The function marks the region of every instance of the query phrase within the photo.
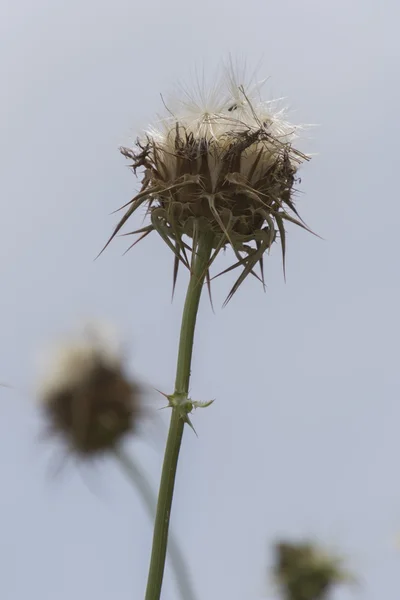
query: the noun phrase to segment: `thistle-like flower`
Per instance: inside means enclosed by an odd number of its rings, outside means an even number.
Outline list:
[[[124,435],[134,430],[139,412],[139,386],[128,378],[124,370],[121,353],[108,337],[104,335],[104,331],[97,328],[89,331],[79,338],[69,343],[62,344],[53,353],[44,378],[39,388],[39,396],[52,434],[60,436],[70,450],[82,456],[89,457],[113,449]]]
[[[274,573],[285,600],[324,600],[336,584],[347,582],[353,579],[343,568],[341,559],[331,555],[311,543],[300,543],[294,544],[286,542],[281,542],[276,545],[275,551],[276,555],[274,569]]]
[[[131,233],[141,235],[135,243],[155,230],[175,253],[174,286],[180,262],[190,269],[188,252],[195,250],[199,234],[206,232],[213,236],[213,248],[208,267],[212,264],[220,250],[230,245],[236,257],[236,262],[223,272],[242,266],[242,271],[227,297],[228,302],[249,273],[257,276],[263,283],[263,257],[279,234],[285,266],[285,222],[289,221],[307,229],[297,213],[294,202],[295,187],[298,168],[308,157],[292,146],[299,128],[288,123],[284,118],[284,111],[274,108],[274,103],[262,101],[259,96],[260,86],[246,87],[238,79],[231,65],[220,82],[207,93],[200,85],[195,95],[184,89],[181,97],[156,126],[150,128],[137,140],[135,148],[121,148],[122,154],[132,162],[132,170],[144,169],[141,191],[123,208],[127,209],[106,245],[110,242],[136,210],[144,204],[151,223]],[[253,271],[258,262],[261,270],[260,277]]]

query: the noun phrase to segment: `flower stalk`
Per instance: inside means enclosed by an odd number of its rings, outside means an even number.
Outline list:
[[[156,496],[145,474],[137,462],[130,457],[121,447],[117,447],[114,452],[117,460],[128,477],[140,494],[151,519],[154,519],[156,512]],[[187,566],[185,558],[176,539],[171,534],[169,538],[168,548],[171,564],[176,576],[176,580],[182,600],[196,600],[196,595],[191,582],[189,570]]]
[[[206,232],[198,235],[193,247],[190,276],[182,317],[174,394],[170,398],[170,404],[172,411],[162,470],[154,529],[151,557],[145,600],[160,600],[165,565],[171,509],[178,461],[185,422],[188,422],[188,414],[191,404],[188,397],[194,336],[197,314],[205,277],[207,273],[212,250],[214,237],[212,233]]]

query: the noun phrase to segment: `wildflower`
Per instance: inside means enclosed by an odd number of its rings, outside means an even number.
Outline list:
[[[279,234],[284,266],[286,245],[285,223],[289,221],[307,229],[299,216],[294,203],[298,167],[309,158],[292,146],[299,128],[288,123],[284,117],[284,111],[277,110],[273,102],[262,101],[259,97],[259,86],[244,86],[231,67],[220,82],[207,92],[201,83],[194,94],[185,89],[181,90],[181,96],[155,126],[150,128],[138,139],[134,148],[121,148],[122,154],[131,161],[134,173],[143,168],[144,175],[140,192],[122,208],[127,209],[106,245],[112,240],[138,208],[145,205],[151,223],[131,233],[141,235],[137,242],[156,230],[175,255],[174,286],[180,263],[190,268],[188,253],[196,248],[198,237],[204,231],[213,236],[213,250],[208,264],[209,268],[221,249],[231,246],[237,261],[225,271],[242,266],[242,272],[229,293],[228,302],[249,273],[255,275],[254,268],[259,263],[263,282],[263,257]]]
[[[123,436],[134,429],[139,412],[139,388],[135,382],[129,380],[124,370],[121,354],[101,330],[97,328],[70,342],[61,345],[54,352],[39,390],[39,396],[52,433],[61,437],[66,443],[69,449],[82,456],[89,456],[104,452],[116,446]]]
[[[324,600],[335,584],[351,580],[350,575],[342,569],[341,561],[338,557],[332,556],[310,543],[291,544],[286,542],[276,544],[276,560],[274,570],[277,581],[282,591],[284,600]]]

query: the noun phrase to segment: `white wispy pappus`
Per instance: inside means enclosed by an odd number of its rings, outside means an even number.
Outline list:
[[[245,78],[231,63],[212,86],[206,86],[203,79],[198,80],[193,90],[181,85],[176,96],[164,103],[165,113],[139,137],[134,148],[122,148],[121,153],[131,161],[135,174],[139,168],[144,172],[141,190],[125,207],[126,212],[117,225],[108,243],[113,239],[134,212],[142,205],[146,206],[151,223],[131,233],[141,234],[141,239],[156,230],[175,254],[174,284],[180,262],[190,269],[188,252],[194,250],[202,233],[213,236],[213,250],[209,263],[209,267],[223,247],[232,246],[237,262],[229,268],[242,267],[241,274],[229,293],[227,300],[231,298],[248,274],[255,274],[254,267],[259,263],[263,282],[263,256],[279,235],[284,262],[286,246],[285,223],[289,221],[307,229],[297,212],[294,200],[298,169],[308,157],[294,147],[300,128],[289,123],[282,108],[278,110],[276,102],[263,100],[261,93],[262,84],[246,84]]]
[[[139,386],[126,375],[122,351],[116,338],[104,324],[92,324],[73,339],[62,342],[51,350],[47,362],[42,364],[42,378],[38,387],[38,397],[42,405],[48,424],[49,431],[63,439],[69,449],[80,455],[91,455],[109,450],[115,446],[124,435],[134,430],[139,412]]]

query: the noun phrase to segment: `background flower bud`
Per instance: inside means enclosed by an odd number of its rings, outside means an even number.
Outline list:
[[[39,396],[51,433],[61,437],[67,444],[69,449],[83,456],[89,456],[112,449],[125,434],[134,431],[139,413],[139,386],[126,375],[121,354],[107,336],[97,326],[71,342],[61,344],[54,351],[39,389]]]
[[[338,583],[351,580],[350,576],[342,567],[342,561],[337,557],[330,555],[310,542],[298,543],[278,542],[275,547],[275,555],[274,574],[281,591],[284,600],[325,600],[332,589]]]

